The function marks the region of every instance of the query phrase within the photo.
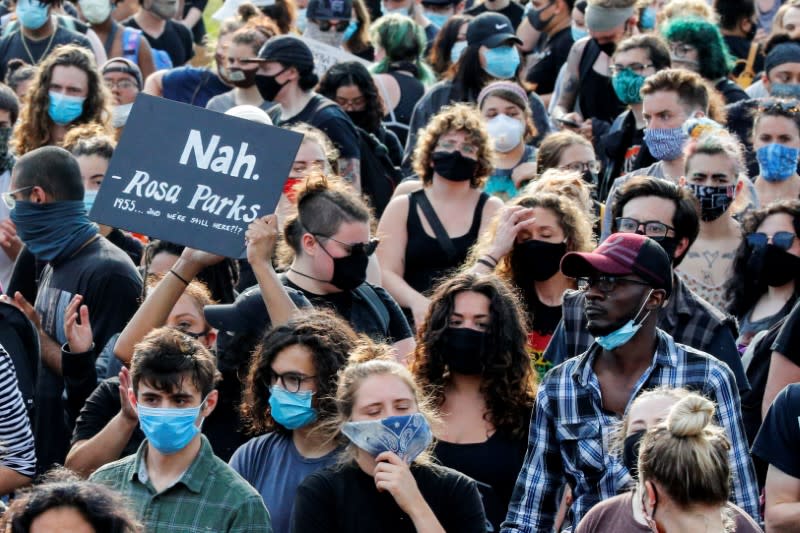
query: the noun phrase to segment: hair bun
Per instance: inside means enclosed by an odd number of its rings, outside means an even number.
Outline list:
[[[692,437],[700,435],[711,422],[715,411],[715,406],[713,402],[699,395],[690,395],[677,402],[671,409],[667,418],[666,423],[668,429],[673,436],[681,438]]]
[[[350,354],[348,358],[348,365],[364,363],[375,360],[383,360],[396,361],[392,347],[385,344],[376,343],[364,335],[360,335],[359,342]]]

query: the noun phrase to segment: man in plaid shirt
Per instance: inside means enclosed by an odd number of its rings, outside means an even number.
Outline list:
[[[741,419],[739,395],[730,368],[707,354],[675,343],[672,337],[657,328],[658,312],[672,292],[672,275],[669,257],[660,245],[648,237],[632,233],[618,233],[611,236],[592,253],[567,253],[562,262],[562,272],[569,277],[584,278],[587,326],[596,341],[586,353],[566,361],[548,372],[540,386],[531,424],[527,454],[515,488],[503,532],[544,532],[552,530],[558,506],[558,494],[565,481],[572,488],[573,501],[568,518],[575,525],[593,505],[616,494],[632,481],[620,459],[608,454],[610,434],[639,392],[658,387],[684,387],[695,390],[717,403],[718,422],[726,431],[731,441],[730,462],[734,478],[732,500],[758,521],[757,485]]]

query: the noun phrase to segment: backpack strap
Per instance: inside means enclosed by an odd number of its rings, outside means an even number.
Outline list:
[[[413,193],[425,217],[433,230],[437,240],[440,246],[448,258],[452,263],[456,258],[457,252],[455,246],[450,238],[431,204],[422,189]]]
[[[744,63],[744,69],[737,77],[735,81],[737,85],[744,89],[750,86],[755,78],[754,66],[755,60],[760,48],[760,43],[753,41],[750,46],[747,59]]]
[[[373,313],[380,321],[382,331],[388,336],[390,321],[390,315],[385,305],[372,286],[367,283],[363,283],[353,291],[364,300],[371,309]]]
[[[138,66],[139,56],[140,41],[143,35],[141,31],[135,28],[125,26],[127,27],[123,27],[122,40],[123,57],[137,64]]]

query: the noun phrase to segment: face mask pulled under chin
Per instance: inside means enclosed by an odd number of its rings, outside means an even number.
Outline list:
[[[598,344],[607,351],[612,351],[628,343],[642,327],[642,323],[646,320],[650,313],[649,309],[637,323],[638,317],[642,314],[649,298],[653,292],[652,288],[648,293],[639,309],[634,317],[630,319],[620,327],[606,335],[596,337],[595,339]]]

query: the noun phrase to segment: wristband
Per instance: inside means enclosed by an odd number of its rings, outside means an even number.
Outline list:
[[[495,269],[496,265],[491,264],[490,262],[482,258],[477,260],[477,263],[481,264],[493,270]]]
[[[179,279],[181,281],[188,287],[189,283],[189,281],[188,281],[178,274],[174,269],[170,269],[169,272]]]

